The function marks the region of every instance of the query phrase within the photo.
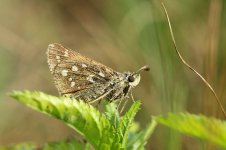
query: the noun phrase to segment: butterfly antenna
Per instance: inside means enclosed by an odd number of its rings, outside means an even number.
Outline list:
[[[145,71],[149,71],[150,69],[150,67],[146,65],[140,68],[140,69],[135,72],[135,74],[139,73],[139,72],[144,70]]]

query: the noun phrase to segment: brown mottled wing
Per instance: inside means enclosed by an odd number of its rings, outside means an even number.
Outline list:
[[[102,95],[106,92],[105,90],[110,83],[112,76],[117,73],[110,68],[89,58],[82,55],[70,49],[66,48],[59,44],[56,43],[48,45],[47,54],[48,63],[50,70],[53,75],[56,86],[58,90],[61,95],[65,95],[77,98],[88,101],[86,100],[94,99]]]

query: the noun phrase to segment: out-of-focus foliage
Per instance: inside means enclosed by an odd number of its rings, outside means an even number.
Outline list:
[[[224,121],[218,120],[214,118],[208,118],[204,116],[200,115],[185,114],[181,113],[182,114],[168,114],[167,116],[161,117],[157,117],[155,120],[159,123],[179,131],[179,132],[196,137],[207,140],[211,141],[224,148],[226,148],[226,122]]]
[[[30,143],[21,143],[23,144],[18,144],[13,146],[5,147],[0,147],[0,150],[35,150],[36,146],[35,144],[30,144],[32,143],[28,144]]]

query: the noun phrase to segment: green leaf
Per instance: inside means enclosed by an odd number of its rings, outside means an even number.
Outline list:
[[[100,150],[104,149],[109,149],[112,147],[119,149],[121,145],[118,134],[114,129],[114,128],[106,117],[105,115],[101,115],[95,108],[88,104],[82,101],[75,100],[65,97],[60,97],[60,98],[53,96],[48,95],[41,92],[35,92],[23,91],[25,92],[16,91],[11,94],[11,96],[28,106],[36,110],[49,115],[53,117],[57,118],[63,121],[68,125],[74,129],[83,136],[85,137],[88,142],[92,144],[94,148]]]
[[[120,118],[118,112],[117,110],[116,112],[116,104],[114,103],[112,103],[105,105],[106,111],[105,113],[110,122],[115,126],[115,120],[116,122],[116,128],[117,134],[114,139],[116,141],[120,143],[122,143],[121,148],[122,149],[126,149],[126,147],[128,136],[128,132],[130,128],[133,123],[134,118],[137,112],[138,111],[141,104],[140,101],[136,101],[126,113],[125,115]],[[116,147],[111,147],[112,150],[117,149],[117,144]],[[116,121],[115,119],[116,116]]]
[[[56,118],[63,121],[83,136],[95,149],[102,150],[122,150],[127,148],[128,136],[130,127],[133,123],[134,118],[141,104],[140,101],[136,101],[126,113],[125,115],[120,118],[116,109],[116,105],[113,103],[106,106],[107,113],[102,114],[93,107],[85,102],[65,97],[57,97],[48,95],[41,92],[32,92],[26,91],[22,92],[16,91],[10,95],[19,101],[32,108],[43,113]],[[143,147],[145,144],[146,137],[149,133],[148,128],[144,131],[148,132],[145,134],[142,132],[137,135],[140,139],[133,140],[139,143],[139,147]],[[62,146],[62,149],[69,145],[67,145],[64,143],[58,143],[56,147]],[[55,145],[46,144],[46,149],[50,149]],[[117,122],[115,129],[115,115]]]
[[[38,149],[47,150],[90,150],[91,148],[89,144],[87,143],[83,143],[76,141],[78,140],[73,139],[73,140],[64,141],[56,142],[52,142],[48,143],[43,146],[38,146],[34,144],[26,143],[10,146],[11,147],[0,148],[0,150],[34,150]]]
[[[226,122],[224,121],[213,118],[208,118],[202,115],[194,115],[186,113],[186,114],[180,113],[182,114],[171,114],[171,113],[164,117],[155,117],[154,119],[159,123],[174,129],[182,133],[196,137],[203,139],[205,139],[211,141],[216,144],[222,147],[226,148]]]
[[[131,126],[133,122],[135,116],[138,111],[141,104],[141,102],[140,101],[136,101],[130,108],[123,117],[121,117],[119,124],[119,126],[117,128],[119,133],[122,138],[122,141],[121,142],[123,147],[127,147],[126,146],[128,139],[128,133]]]
[[[116,111],[117,106],[114,102],[108,103],[110,102],[105,102],[104,107],[105,105],[105,110],[106,110],[105,114],[107,118],[111,123],[111,124],[118,124],[119,120],[120,116],[119,118],[119,114],[117,110]],[[115,122],[116,120],[116,123]]]
[[[152,120],[147,126],[146,128],[137,133],[133,133],[133,132],[129,134],[128,142],[127,147],[127,149],[132,150],[144,150],[144,147],[147,142],[147,141],[153,132],[157,124],[155,120]]]

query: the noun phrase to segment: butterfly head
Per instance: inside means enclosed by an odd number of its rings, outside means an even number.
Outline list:
[[[139,84],[140,80],[140,74],[130,74],[129,76],[128,74],[127,80],[129,85],[133,87],[137,86]]]
[[[129,73],[126,75],[126,79],[130,86],[134,87],[138,85],[140,81],[140,76],[139,72],[143,70],[145,71],[149,71],[151,69],[147,66],[144,66],[140,68],[140,69],[133,73]]]

